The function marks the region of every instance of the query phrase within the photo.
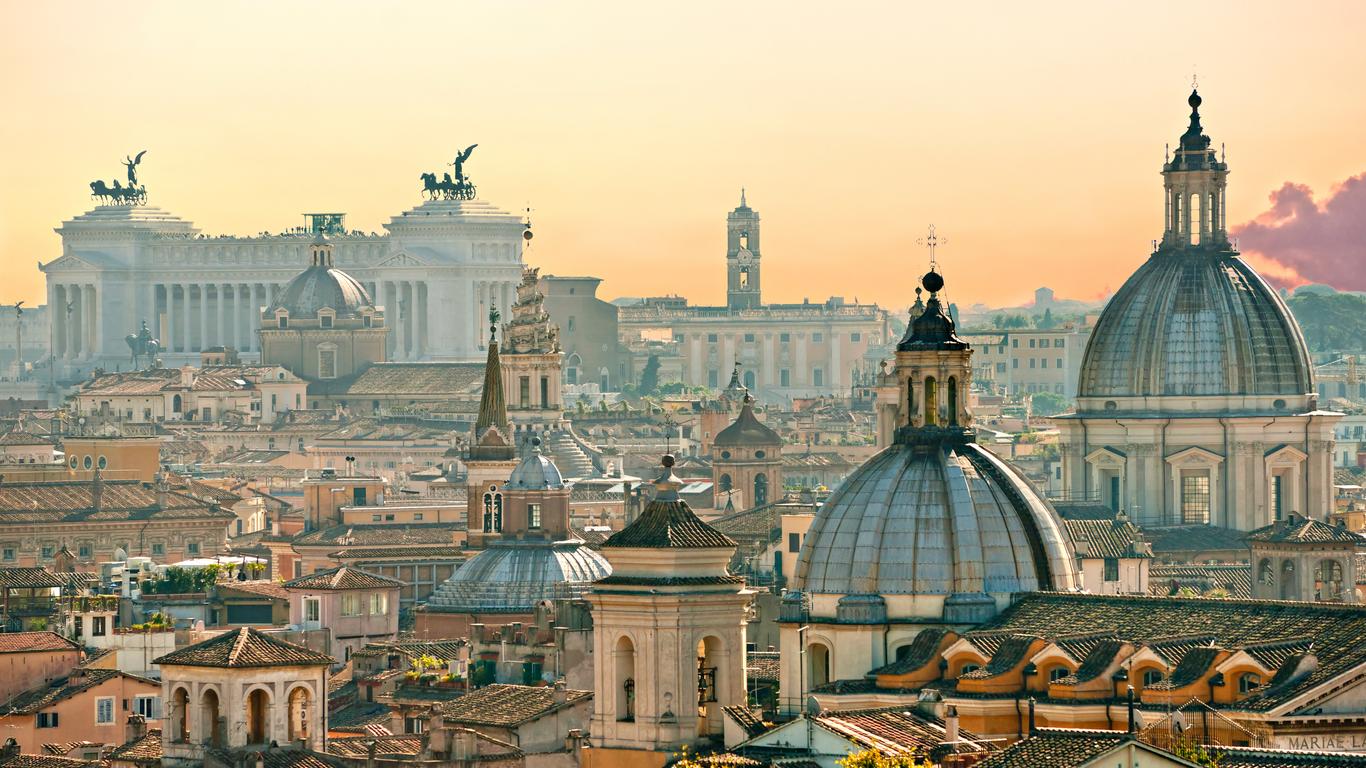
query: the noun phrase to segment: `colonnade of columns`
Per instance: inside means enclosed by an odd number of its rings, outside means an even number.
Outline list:
[[[67,360],[87,359],[99,351],[99,340],[102,330],[100,325],[101,317],[97,302],[98,293],[95,284],[58,284],[51,287],[52,295],[49,303],[51,315],[52,354],[58,359]]]
[[[155,283],[146,287],[152,292],[145,306],[153,306],[157,322],[149,324],[159,336],[163,350],[168,352],[193,353],[213,346],[228,346],[244,352],[260,351],[259,337],[256,332],[260,324],[260,310],[275,299],[282,286],[269,283],[201,283]]]

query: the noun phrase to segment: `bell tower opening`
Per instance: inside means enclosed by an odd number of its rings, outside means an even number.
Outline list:
[[[759,215],[747,205],[745,194],[742,189],[740,204],[727,215],[727,305],[730,311],[762,307],[760,289],[760,258]]]

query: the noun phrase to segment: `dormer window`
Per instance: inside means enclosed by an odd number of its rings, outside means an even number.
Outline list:
[[[279,329],[287,329],[289,326],[289,320],[287,312],[282,309],[277,314],[277,324]]]
[[[333,316],[329,314],[322,314],[320,317],[320,327],[324,329],[329,329],[333,327]]]
[[[373,327],[373,316],[367,314],[362,317],[363,328],[369,328]]]

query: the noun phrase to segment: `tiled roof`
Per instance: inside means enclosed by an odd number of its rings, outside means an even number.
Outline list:
[[[102,764],[98,760],[90,761],[66,757],[50,755],[20,754],[2,763],[3,768],[81,768],[89,766],[98,766]]]
[[[158,505],[158,492],[152,484],[131,480],[107,480],[101,480],[99,511],[94,510],[93,481],[14,482],[0,485],[0,522],[24,522],[91,521],[202,518],[232,519],[233,514],[187,494],[172,490],[165,494],[165,507]]]
[[[304,534],[295,539],[294,543],[299,546],[355,546],[379,548],[406,545],[452,545],[454,533],[465,530],[465,523],[388,523],[377,524],[337,525]]]
[[[1148,537],[1152,552],[1156,555],[1228,550],[1246,551],[1245,532],[1209,525],[1194,525],[1165,528],[1145,528],[1144,533]]]
[[[41,567],[5,567],[0,569],[0,587],[13,588],[59,588],[67,586],[67,580]]]
[[[329,554],[329,557],[354,561],[402,559],[425,560],[461,560],[470,553],[459,546],[453,545],[421,545],[386,547],[356,547],[340,550]]]
[[[768,541],[781,530],[781,513],[771,503],[751,509],[726,515],[713,520],[713,528],[734,540]]]
[[[422,735],[368,736],[348,737],[329,739],[327,745],[328,752],[345,758],[356,759],[365,759],[369,754],[370,745],[374,745],[377,757],[394,756],[415,757],[423,752],[423,739]]]
[[[240,592],[278,600],[288,600],[289,594],[281,583],[266,579],[224,582],[217,585],[218,591],[228,590]]]
[[[1134,524],[1126,520],[1116,520],[1064,519],[1064,523],[1074,543],[1078,557],[1091,559],[1098,558],[1119,558],[1152,557],[1142,540],[1140,531]]]
[[[749,651],[747,655],[747,678],[751,680],[778,682],[780,669],[780,653],[775,651]]]
[[[1313,637],[1317,668],[1267,686],[1237,704],[1240,709],[1267,710],[1366,662],[1366,645],[1359,641],[1366,632],[1366,608],[1335,604],[1215,599],[1037,593],[1026,595],[986,625],[983,629],[1055,637],[1094,631],[1098,626],[1113,630],[1115,637],[1137,644],[1145,644],[1169,659],[1182,657],[1193,648],[1214,645],[1227,649]],[[976,631],[966,637],[976,643]]]
[[[732,718],[745,732],[748,737],[752,738],[766,731],[764,724],[748,707],[736,706],[729,706],[724,708],[724,712]]]
[[[333,658],[302,646],[287,642],[249,627],[245,627],[178,650],[154,660],[155,664],[231,668],[329,665],[335,662]]]
[[[57,444],[52,439],[42,436],[19,430],[12,430],[0,436],[0,446],[54,446]]]
[[[80,674],[58,680],[51,685],[31,689],[14,697],[0,708],[4,714],[31,714],[124,674],[116,670],[96,669],[82,669]]]
[[[1214,589],[1224,589],[1231,598],[1245,599],[1252,598],[1251,567],[1244,563],[1209,565],[1172,565],[1152,564],[1149,571],[1149,593],[1153,595],[1175,595],[1185,588],[1190,588],[1204,594]]]
[[[1132,734],[1115,731],[1096,731],[1040,729],[1035,734],[985,758],[976,764],[976,768],[1038,768],[1043,765],[1052,768],[1077,768],[1110,751],[1136,740]]]
[[[374,364],[358,376],[345,389],[346,394],[354,396],[369,395],[393,395],[438,396],[456,394],[474,394],[484,374],[485,363],[455,363],[445,362],[423,363],[401,363],[387,362]]]
[[[1353,543],[1359,546],[1366,546],[1366,538],[1346,528],[1310,518],[1293,515],[1287,518],[1250,532],[1246,535],[1247,541],[1286,543],[1321,543],[1334,542]]]
[[[713,440],[713,446],[781,446],[783,441],[776,431],[760,422],[755,415],[750,401],[747,399],[735,421],[717,434]]]
[[[936,654],[947,630],[940,628],[927,628],[916,635],[905,655],[899,659],[872,671],[872,674],[879,674],[890,675],[907,673],[920,668],[930,661]]]
[[[370,702],[358,701],[334,712],[329,712],[327,725],[330,731],[365,733],[368,725],[376,724],[388,726],[392,719],[392,714],[389,708],[381,704]]]
[[[103,747],[103,743],[83,740],[77,741],[58,743],[45,743],[43,746],[43,754],[61,756],[66,756],[72,751],[79,748],[91,748],[98,749]]]
[[[943,722],[922,717],[903,705],[876,709],[836,711],[816,716],[815,723],[866,749],[873,749],[886,754],[903,754],[926,755],[945,741],[946,734]],[[971,744],[980,741],[980,736],[960,730],[960,740]]]
[[[398,588],[406,585],[404,582],[358,569],[345,566],[318,572],[286,582],[284,586],[289,589],[331,591]]]
[[[1121,641],[1114,639],[1103,639],[1094,644],[1081,660],[1076,672],[1062,678],[1059,682],[1065,685],[1074,685],[1092,680],[1104,673],[1114,661],[1116,656],[1120,651],[1123,645]]]
[[[161,737],[162,733],[160,729],[149,729],[144,737],[117,747],[108,754],[106,759],[137,762],[144,762],[159,766],[163,753]]]
[[[436,709],[448,723],[510,727],[536,719],[558,708],[584,700],[594,695],[591,691],[566,690],[566,703],[558,704],[554,701],[555,689],[548,687],[537,687],[517,685],[493,684],[471,691],[465,695],[440,705]]]
[[[603,544],[603,548],[732,548],[736,546],[736,542],[699,519],[683,501],[664,501],[656,499],[649,502],[639,518],[622,530],[614,534]]]
[[[1023,660],[1036,636],[1014,635],[1004,639],[986,665],[965,674],[960,677],[972,679],[984,679],[994,677],[1011,670]]]
[[[1198,681],[1221,654],[1222,650],[1212,646],[1190,648],[1186,651],[1168,677],[1149,686],[1155,689],[1177,689]]]
[[[1219,756],[1218,768],[1345,768],[1349,766],[1361,766],[1366,760],[1358,753],[1296,751],[1247,747],[1220,747],[1213,751]]]
[[[334,757],[314,752],[295,749],[269,749],[259,752],[250,752],[251,757],[260,754],[265,768],[345,768],[345,763]],[[240,758],[229,751],[217,749],[206,750],[221,764],[228,765],[240,765]]]
[[[79,645],[51,631],[37,631],[33,632],[0,632],[0,653],[24,653],[31,652],[79,650]]]

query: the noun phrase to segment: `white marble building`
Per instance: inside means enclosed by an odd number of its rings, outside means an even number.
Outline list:
[[[260,353],[258,330],[260,311],[306,263],[313,233],[303,228],[283,234],[248,237],[202,235],[194,224],[153,206],[102,205],[63,223],[57,230],[63,241],[62,256],[40,267],[47,276],[52,348],[60,376],[81,375],[98,366],[112,371],[132,364],[125,337],[146,321],[162,344],[165,365],[198,364],[200,350],[220,345],[238,348],[246,361]],[[522,274],[523,220],[480,200],[427,201],[389,220],[386,234],[330,233],[338,266],[359,280],[386,311],[391,360],[481,360],[489,309],[496,306],[506,317]]]

